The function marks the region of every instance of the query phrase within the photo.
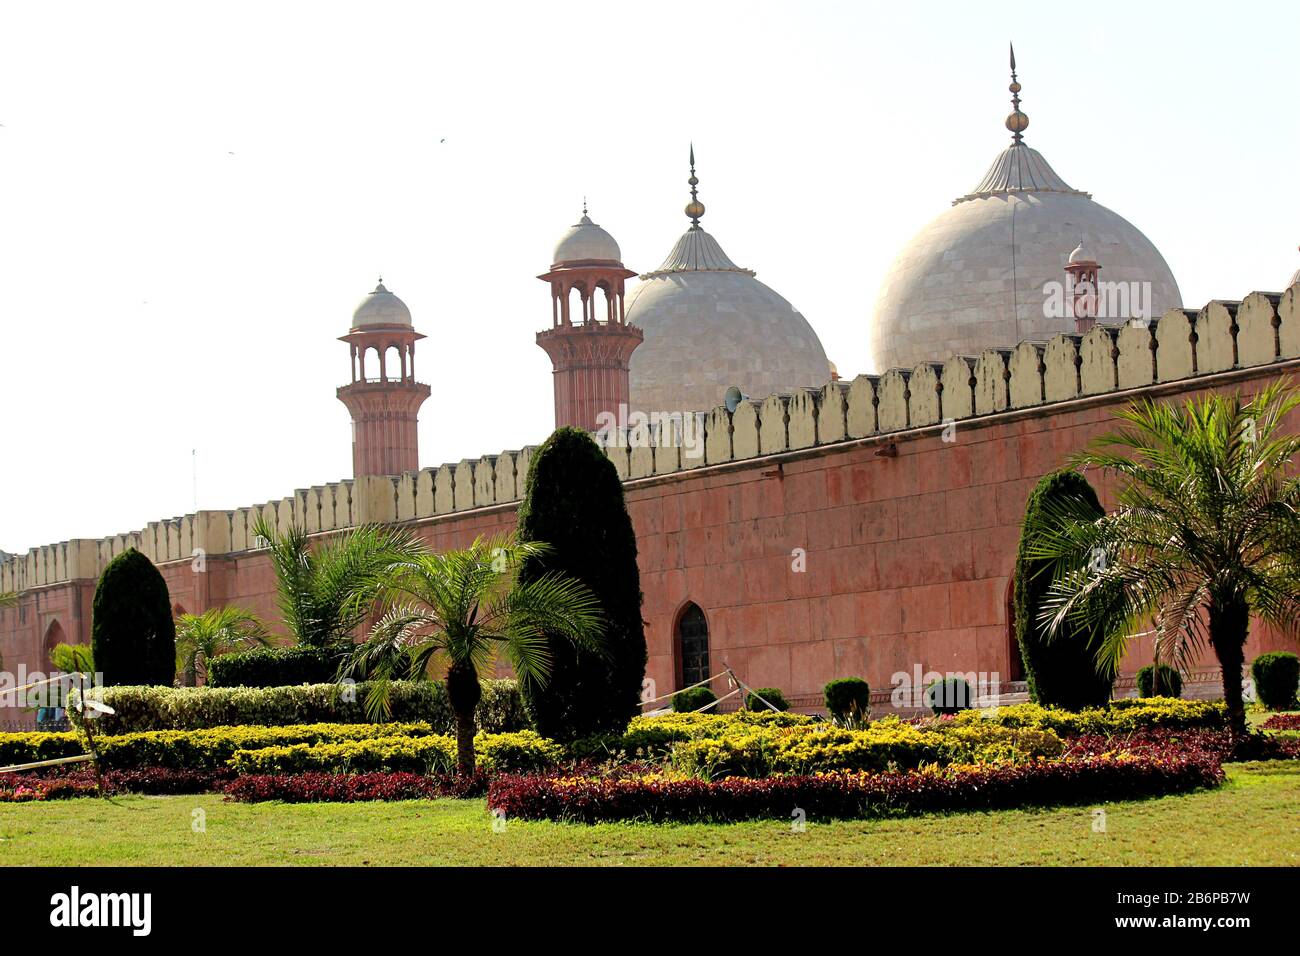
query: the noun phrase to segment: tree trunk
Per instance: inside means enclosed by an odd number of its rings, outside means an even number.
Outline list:
[[[482,688],[472,661],[456,662],[449,667],[446,680],[448,699],[455,716],[457,743],[457,772],[464,775],[472,775],[477,767],[474,748],[475,724],[474,714],[482,694]]]
[[[1225,702],[1230,730],[1235,737],[1244,737],[1248,733],[1242,690],[1242,669],[1244,661],[1244,648],[1248,636],[1249,620],[1249,607],[1242,601],[1235,600],[1212,604],[1210,608],[1210,641],[1221,666]]]
[[[467,713],[457,712],[455,716],[457,747],[457,772],[462,775],[472,775],[476,768],[476,759],[474,738],[476,730],[473,710]]]

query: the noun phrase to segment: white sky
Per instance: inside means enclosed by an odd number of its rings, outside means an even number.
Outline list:
[[[3,331],[3,452],[0,458],[0,548],[13,552],[64,539],[124,532],[195,509],[191,449],[197,449],[199,507],[228,509],[281,498],[298,488],[351,476],[349,417],[333,391],[349,377],[347,346],[335,340],[378,275],[411,307],[422,341],[416,366],[434,391],[420,418],[422,467],[542,441],[552,425],[550,364],[533,336],[550,322],[547,288],[535,279],[587,195],[594,219],[616,235],[629,268],[653,269],[683,230],[687,142],[695,141],[706,225],[732,258],[794,302],[846,377],[867,369],[869,318],[880,278],[909,236],[976,183],[1007,138],[1007,40],[1015,40],[1030,142],[1066,180],[1135,223],[1163,250],[1189,306],[1280,287],[1300,263],[1295,66],[1285,47],[1298,33],[1296,4],[964,3],[938,4],[650,2],[462,3],[4,3],[0,10],[0,315]]]

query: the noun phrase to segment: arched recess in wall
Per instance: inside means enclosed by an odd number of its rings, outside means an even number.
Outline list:
[[[709,636],[707,620],[701,608],[692,602],[688,602],[679,614],[674,633],[674,654],[677,665],[678,688],[685,688],[711,677],[709,647]]]
[[[1009,672],[1005,680],[1010,681],[1025,681],[1025,676],[1023,662],[1019,645],[1016,634],[1015,603],[1014,597],[1015,591],[1015,577],[1013,568],[1013,573],[1008,579],[1005,595],[1005,614],[1007,649],[1009,665]]]
[[[46,666],[50,669],[54,670],[54,663],[51,658],[52,651],[58,644],[68,643],[65,632],[59,621],[55,618],[47,627],[43,643],[43,653]]]

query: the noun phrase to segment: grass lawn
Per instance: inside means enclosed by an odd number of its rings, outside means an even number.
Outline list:
[[[810,823],[802,834],[783,821],[718,825],[578,824],[508,821],[503,832],[493,832],[483,800],[344,804],[235,804],[216,796],[86,798],[45,803],[0,804],[0,865],[201,865],[205,864],[506,865],[1002,864],[1300,865],[1300,761],[1228,765],[1229,783],[1217,790],[1149,800],[1104,804],[1106,833],[1093,832],[1092,807],[939,815],[887,821]],[[203,810],[206,832],[194,832],[195,810]]]

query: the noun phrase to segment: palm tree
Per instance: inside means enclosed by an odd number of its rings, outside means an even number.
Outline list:
[[[49,656],[51,662],[56,670],[69,674],[94,674],[93,650],[90,644],[78,644],[58,643],[50,649]]]
[[[385,570],[398,563],[413,560],[425,551],[408,531],[365,524],[310,549],[307,532],[293,525],[281,536],[260,517],[252,531],[267,542],[277,577],[278,602],[284,625],[300,645],[338,650],[352,644],[352,632],[365,620],[384,585]]]
[[[504,655],[520,681],[544,687],[552,667],[547,634],[563,633],[584,649],[601,652],[604,627],[596,597],[578,580],[554,572],[531,582],[521,582],[517,576],[522,561],[548,553],[549,547],[539,542],[520,543],[511,535],[486,540],[479,538],[468,548],[443,554],[424,554],[393,566],[386,594],[393,605],[351,657],[347,670],[372,680],[365,708],[374,719],[387,715],[389,682],[396,676],[427,678],[437,664],[446,664],[446,692],[455,717],[458,772],[472,775],[476,765],[474,712],[481,696],[480,672],[489,672],[498,654]]]
[[[1292,639],[1300,639],[1300,480],[1288,474],[1300,448],[1300,436],[1281,432],[1283,416],[1300,405],[1300,394],[1279,379],[1245,402],[1240,395],[1212,395],[1177,406],[1144,399],[1117,416],[1129,426],[1102,437],[1071,460],[1075,466],[1097,467],[1118,478],[1117,510],[1098,518],[1087,518],[1082,500],[1065,499],[1041,519],[1035,557],[1052,559],[1054,580],[1040,611],[1040,622],[1050,640],[1068,618],[1087,628],[1097,643],[1098,670],[1113,674],[1124,656],[1127,640],[1148,622],[1154,622],[1156,660],[1175,662],[1185,670],[1208,641],[1220,663],[1230,726],[1235,735],[1246,734],[1241,667],[1252,613]]]
[[[0,608],[6,608],[16,606],[19,600],[19,595],[15,592],[0,592]]]
[[[270,645],[270,638],[262,621],[251,613],[235,606],[222,606],[210,609],[198,615],[186,613],[177,618],[176,634],[177,668],[184,673],[186,686],[196,686],[200,670],[206,675],[208,664],[214,657],[231,652]]]

